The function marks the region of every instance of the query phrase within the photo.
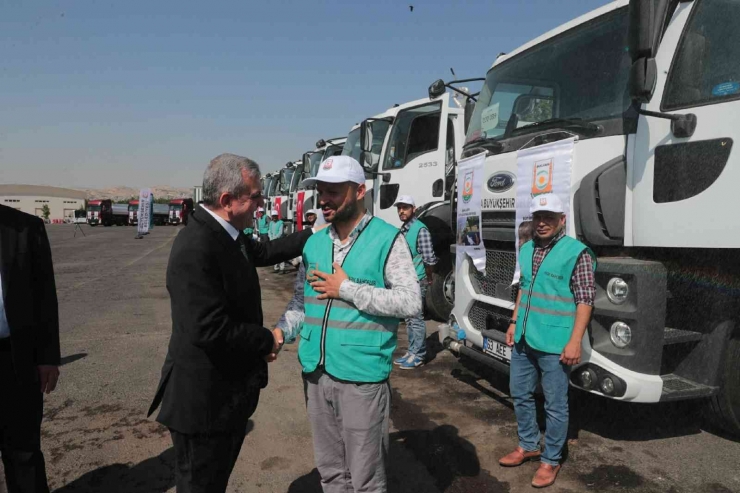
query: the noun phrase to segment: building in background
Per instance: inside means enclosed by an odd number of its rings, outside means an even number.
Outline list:
[[[49,220],[53,222],[60,222],[67,218],[74,220],[74,211],[85,207],[86,192],[81,191],[47,186],[0,184],[0,204],[43,218],[43,209],[45,204],[49,209]]]

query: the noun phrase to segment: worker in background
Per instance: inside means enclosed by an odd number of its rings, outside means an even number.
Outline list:
[[[310,209],[305,213],[304,218],[304,228],[313,228],[317,220],[319,212],[321,212],[316,209]],[[291,265],[297,269],[298,269],[302,261],[302,256],[300,256],[295,258],[290,261]]]
[[[414,216],[415,204],[413,197],[403,194],[395,203],[399,218],[402,222],[401,232],[405,237],[410,249],[420,288],[422,309],[414,316],[406,319],[409,345],[408,350],[403,356],[395,360],[394,364],[399,365],[401,369],[414,369],[424,364],[426,353],[426,328],[423,313],[427,288],[432,278],[434,267],[438,261],[433,249],[432,238],[427,226]]]
[[[316,209],[311,209],[306,212],[305,217],[305,224],[306,222],[308,227],[313,227],[317,220],[318,215],[319,211]]]
[[[307,179],[304,184],[317,183],[319,201],[324,218],[331,226],[315,234],[315,240],[304,246],[302,263],[295,284],[294,296],[276,327],[284,333],[286,342],[293,342],[300,331],[301,338],[298,353],[302,367],[307,410],[312,429],[315,459],[324,492],[353,492],[387,493],[386,460],[388,456],[391,391],[388,379],[392,368],[392,354],[396,347],[398,319],[414,316],[421,310],[419,284],[408,247],[396,228],[365,211],[365,173],[359,162],[348,156],[335,156],[321,163],[316,177]]]
[[[596,265],[594,254],[587,246],[565,234],[566,217],[561,199],[556,194],[543,194],[533,198],[530,208],[534,238],[521,247],[519,258],[521,270],[520,289],[506,336],[507,345],[513,346],[510,369],[510,390],[517,420],[519,443],[514,451],[499,460],[502,466],[513,467],[530,460],[542,460],[532,482],[533,487],[545,487],[554,483],[558,474],[568,431],[569,417],[568,397],[570,368],[581,361],[581,343],[592,313],[595,291],[594,273]],[[540,429],[537,422],[534,393],[540,380],[545,398],[546,418],[545,442],[544,451],[540,449]]]
[[[255,227],[256,218],[252,217],[251,221],[247,227],[243,229],[243,234],[252,241],[254,238],[255,230],[254,225]]]
[[[257,221],[256,226],[260,241],[265,242],[269,240],[269,220],[265,213],[264,208],[259,207],[257,211]]]
[[[271,220],[268,226],[268,235],[270,241],[283,237],[284,233],[284,223],[278,216],[278,210],[271,210]],[[285,273],[285,262],[281,262],[274,266],[274,270],[279,271],[280,275]]]

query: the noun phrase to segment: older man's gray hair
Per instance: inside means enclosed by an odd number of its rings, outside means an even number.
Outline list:
[[[203,181],[203,203],[209,206],[218,206],[221,193],[229,193],[234,196],[238,197],[248,192],[247,187],[244,183],[242,172],[259,181],[260,175],[259,165],[255,162],[246,157],[225,153],[214,158],[210,163],[204,174]]]

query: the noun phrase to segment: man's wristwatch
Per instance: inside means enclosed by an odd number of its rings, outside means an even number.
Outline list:
[[[518,322],[514,319],[510,319],[509,322],[511,326],[511,324],[515,324]]]

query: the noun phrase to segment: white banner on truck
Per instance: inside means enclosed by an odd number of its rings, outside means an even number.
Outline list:
[[[457,228],[456,251],[456,270],[460,269],[465,255],[469,256],[478,271],[485,274],[486,262],[486,254],[482,236],[481,204],[484,167],[486,153],[484,152],[458,162]]]
[[[533,198],[539,195],[547,193],[554,193],[562,200],[566,216],[570,221],[570,197],[571,175],[574,145],[576,137],[518,151],[517,158],[516,226],[515,231],[517,250],[517,261],[513,284],[519,281],[520,271],[518,258],[520,245],[531,239],[534,233],[532,229],[530,207]],[[520,242],[520,233],[522,237]]]
[[[152,218],[151,216],[152,212],[152,202],[153,198],[150,188],[140,189],[138,219],[137,231],[139,235],[147,234],[149,231]]]

